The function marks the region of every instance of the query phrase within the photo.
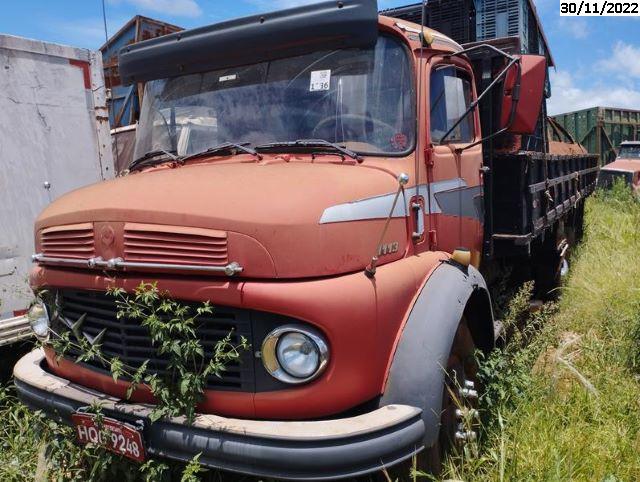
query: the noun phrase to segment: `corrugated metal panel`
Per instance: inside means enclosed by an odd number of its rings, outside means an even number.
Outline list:
[[[107,86],[111,91],[111,98],[109,108],[109,119],[112,128],[120,127],[132,124],[138,120],[140,104],[142,93],[140,85],[125,86],[121,84],[118,68],[118,53],[124,46],[182,30],[180,27],[139,15],[134,17],[128,22],[101,47],[105,72],[105,81]]]
[[[91,51],[0,34],[0,64],[3,70],[0,79],[0,132],[11,133],[3,137],[0,152],[0,265],[0,318],[13,317],[15,312],[25,309],[32,300],[32,294],[27,282],[34,246],[33,226],[36,216],[53,200],[70,190],[114,176],[114,169],[109,134],[101,56]]]
[[[474,41],[476,36],[475,13],[475,5],[474,0],[431,0],[426,4],[425,13],[425,25],[447,36],[460,44]],[[419,24],[422,20],[423,9],[421,3],[383,10],[379,14]]]
[[[461,44],[475,41],[476,37],[476,17],[475,6],[473,0],[430,0],[427,4],[425,22],[427,26],[442,33],[452,39]]]
[[[601,107],[594,107],[592,108],[558,115],[553,118],[561,125],[581,144],[591,153],[596,154],[600,157],[601,164],[606,164],[611,162],[615,159],[620,143],[627,140],[640,140],[640,110],[634,110]]]
[[[548,46],[542,25],[536,11],[535,6],[531,0],[476,0],[476,40],[489,40],[502,37],[519,37],[523,53],[546,55],[549,66],[554,66],[554,61]]]
[[[539,18],[532,0],[429,0],[426,5],[425,25],[441,32],[461,44],[507,37],[519,37],[522,53],[542,54],[547,57],[549,66],[555,65]],[[383,10],[379,13],[386,16],[402,19],[420,24],[422,15],[422,3],[416,3],[411,5]]]
[[[478,40],[491,39],[510,36],[511,37],[516,36],[520,38],[521,45],[524,46],[528,44],[523,22],[522,0],[478,0],[478,6],[476,31]]]

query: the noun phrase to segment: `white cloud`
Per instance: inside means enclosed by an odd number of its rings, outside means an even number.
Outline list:
[[[640,59],[640,46],[635,46],[622,41],[618,41],[613,48],[612,54],[605,59],[600,60],[596,65],[599,69],[610,74],[625,78],[633,77],[640,78],[640,62],[637,61]]]
[[[110,3],[117,4],[124,2],[129,4],[143,11],[158,13],[162,13],[173,16],[190,17],[198,17],[202,15],[202,9],[195,0],[110,0]]]
[[[568,71],[560,70],[549,75],[552,87],[552,96],[548,102],[548,112],[552,115],[598,106],[636,109],[640,108],[640,90],[633,87],[633,83],[627,81],[621,84],[611,83],[607,85],[593,85],[589,87],[581,87],[577,85],[574,76]]]
[[[588,23],[586,19],[582,17],[560,17],[558,21],[558,26],[560,30],[576,39],[583,39],[587,38],[589,31],[589,27]]]

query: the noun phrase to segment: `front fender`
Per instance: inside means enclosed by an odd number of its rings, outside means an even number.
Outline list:
[[[487,286],[481,274],[473,267],[460,267],[445,261],[434,270],[423,286],[405,323],[394,353],[381,402],[381,406],[397,403],[402,403],[423,409],[422,416],[426,427],[424,443],[426,447],[433,445],[437,439],[439,428],[445,370],[455,334],[463,314],[467,315],[476,346],[489,350],[493,347],[493,318]]]

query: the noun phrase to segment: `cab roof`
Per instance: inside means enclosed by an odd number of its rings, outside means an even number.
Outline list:
[[[619,159],[601,168],[601,170],[606,171],[611,171],[636,172],[640,172],[640,159],[636,160],[624,159]]]

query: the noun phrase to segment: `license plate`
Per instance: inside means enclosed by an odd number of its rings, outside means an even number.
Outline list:
[[[90,444],[100,445],[111,451],[133,460],[140,462],[145,462],[145,453],[142,435],[140,431],[131,425],[109,418],[102,418],[100,427],[94,414],[76,413],[71,416],[75,426],[77,439],[82,444]]]

